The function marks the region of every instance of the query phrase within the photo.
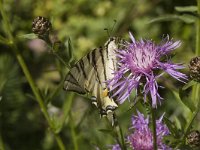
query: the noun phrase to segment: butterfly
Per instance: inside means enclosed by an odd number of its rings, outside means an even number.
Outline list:
[[[103,45],[105,46],[97,48],[90,52],[85,56],[80,59],[70,70],[66,76],[64,83],[64,89],[68,91],[71,91],[76,92],[80,94],[84,94],[89,93],[93,96],[91,98],[92,104],[94,104],[99,109],[101,117],[102,116],[106,116],[110,113],[113,113],[114,111],[118,106],[114,99],[110,96],[108,87],[106,81],[112,79],[114,75],[113,72],[118,69],[117,68],[117,58],[115,50],[118,48],[122,40],[120,38],[116,37],[112,37]]]

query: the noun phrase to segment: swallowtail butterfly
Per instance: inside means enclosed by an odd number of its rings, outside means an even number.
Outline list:
[[[103,47],[98,47],[100,48],[95,49],[82,58],[74,65],[66,76],[64,83],[64,89],[68,91],[73,91],[82,94],[90,93],[92,95],[91,99],[93,104],[95,105],[99,108],[101,116],[107,116],[107,114],[112,113],[118,106],[116,102],[109,95],[109,90],[105,81],[110,79],[114,76],[113,73],[117,68],[117,62],[115,50],[116,49],[118,48],[121,42],[121,39],[116,37],[112,37],[107,41]]]

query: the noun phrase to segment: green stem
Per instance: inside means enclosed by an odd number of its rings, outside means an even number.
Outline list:
[[[4,31],[6,34],[9,40],[13,41],[13,37],[11,33],[11,27],[7,16],[5,12],[3,7],[3,3],[2,0],[0,0],[0,11],[4,22],[3,26],[4,25],[5,30]]]
[[[115,136],[114,136],[117,142],[120,146],[122,150],[126,150],[127,148],[126,147],[124,138],[122,129],[120,125],[119,124],[116,114],[114,112],[113,116],[114,114],[113,118],[114,116],[113,120],[114,118],[114,126],[112,126]],[[121,142],[120,139],[119,138],[121,138]],[[110,125],[110,122],[109,123]]]
[[[185,141],[186,137],[188,134],[190,130],[194,120],[195,120],[196,117],[200,110],[200,96],[198,99],[198,103],[196,107],[196,109],[192,114],[188,123],[185,129],[184,134],[181,139],[181,143],[180,143],[176,146],[176,150],[178,148],[183,144],[185,144]]]
[[[10,46],[15,54],[18,61],[22,70],[23,71],[28,82],[34,94],[39,105],[44,116],[47,121],[52,132],[53,133],[58,145],[60,149],[61,150],[65,150],[65,147],[59,135],[55,133],[54,128],[53,122],[52,122],[50,117],[47,111],[46,105],[45,105],[43,100],[34,82],[32,77],[24,60],[19,52],[15,43],[14,42],[9,22],[3,7],[2,1],[0,0],[0,9],[1,13],[4,23],[5,26],[6,24],[6,33],[8,37],[10,42]]]
[[[56,57],[59,61],[63,63],[63,65],[65,65],[69,70],[70,68],[69,64],[67,64],[56,52],[52,52],[55,57],[56,55]]]
[[[152,122],[153,136],[153,149],[156,150],[157,150],[157,139],[156,126],[156,122],[155,113],[155,109],[153,108],[151,108]]]
[[[60,134],[56,134],[54,131],[54,136],[58,145],[59,149],[62,150],[66,150],[65,147],[65,146],[60,136],[58,135]]]
[[[69,96],[68,94],[65,100],[65,102],[62,109],[63,109],[63,115],[64,113],[63,118],[61,122],[61,129],[62,129],[65,123],[66,119],[66,118],[70,116],[70,111],[72,107],[73,97],[74,99],[74,93],[70,93]]]
[[[55,90],[51,92],[53,93],[50,93],[46,99],[45,98],[45,103],[48,104],[51,100],[51,99],[55,97],[55,96],[63,87],[63,81],[64,83],[63,79],[56,88],[57,89],[53,89]]]
[[[123,150],[126,150],[126,147],[124,139],[123,132],[121,126],[119,126],[120,134],[121,140],[122,142]]]
[[[78,144],[76,133],[74,125],[74,123],[71,113],[70,115],[70,123],[71,135],[74,147],[74,150],[78,150],[79,149]]]
[[[193,113],[189,122],[186,128],[185,127],[185,132],[183,137],[182,140],[186,140],[185,139],[188,133],[189,132],[193,122],[197,115],[200,110],[200,96],[198,99],[198,103],[196,109]]]
[[[120,129],[119,125],[115,125],[114,128],[114,135],[115,139],[120,146],[122,150],[126,150],[126,149],[122,141],[123,141],[123,134],[121,137],[121,141],[120,141],[118,132],[119,134],[120,130]],[[121,133],[120,134],[121,136]]]
[[[200,18],[197,19],[196,32],[196,47],[195,54],[198,56],[200,56]],[[197,0],[198,14],[200,17],[200,0]]]
[[[0,150],[5,150],[5,148],[2,138],[1,134],[0,136]]]
[[[46,36],[43,38],[42,38],[47,44],[51,51],[50,52],[55,56],[56,56],[57,59],[64,65],[69,69],[71,68],[69,64],[68,64],[57,54],[55,48],[54,50],[53,44],[49,38],[49,34],[48,36]]]
[[[122,143],[119,138],[119,133],[118,135],[120,128],[118,125],[114,125],[113,130],[113,136],[118,144],[119,144],[122,150],[126,150],[126,148]],[[122,135],[121,138],[123,138]],[[109,121],[109,123],[110,123],[110,122]],[[121,133],[120,132],[120,134],[121,134]]]
[[[33,94],[34,94],[39,105],[44,116],[48,123],[50,128],[54,135],[58,145],[60,149],[61,150],[65,150],[64,144],[63,143],[61,139],[58,134],[55,133],[54,128],[53,122],[52,122],[50,117],[47,111],[47,108],[44,102],[44,101],[39,93],[39,92],[35,84],[31,75],[25,62],[15,45],[13,45],[12,48],[22,69],[22,71],[23,71],[28,82],[33,92]]]
[[[197,104],[197,110],[195,110],[195,111],[191,117],[191,119],[189,120],[191,120],[188,125],[190,127],[191,125],[190,124],[194,121],[192,120],[196,117],[196,113],[200,112],[199,111],[199,110],[198,106],[200,102],[198,101],[200,101],[199,98],[200,94],[199,96],[200,90],[200,84],[197,84],[193,86],[192,93],[192,97],[191,97],[195,104]],[[198,18],[196,22],[196,47],[195,54],[196,56],[200,56],[200,18]],[[197,0],[198,15],[200,16],[200,0]],[[190,129],[189,128],[187,129],[186,130],[186,131]]]
[[[54,127],[52,126],[51,121],[47,111],[46,105],[45,105],[43,100],[39,93],[39,92],[33,80],[31,75],[25,62],[18,50],[17,50],[15,46],[12,46],[12,50],[13,49],[15,54],[16,54],[17,59],[22,69],[29,84],[36,98],[37,102],[38,102],[42,112],[43,112],[44,115],[49,124],[50,125],[51,125],[50,127]]]
[[[197,115],[200,110],[200,99],[199,95],[200,91],[200,84],[196,84],[198,85],[194,85],[192,91],[192,98],[191,96],[192,100],[196,103],[196,109],[192,114],[188,123],[185,129],[184,136],[183,134],[182,141],[184,142],[187,135],[190,130],[191,127]],[[200,56],[200,18],[198,18],[196,22],[196,47],[195,54],[196,56]],[[197,0],[198,14],[200,17],[200,0]]]
[[[200,19],[198,16],[196,23],[196,45],[195,56],[200,56]],[[199,95],[200,85],[198,84],[196,85],[194,85],[192,91],[192,100],[196,103],[197,98],[198,100]],[[200,0],[197,0],[198,15],[199,17],[200,15]]]

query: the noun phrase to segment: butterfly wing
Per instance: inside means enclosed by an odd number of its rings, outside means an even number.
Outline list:
[[[112,112],[115,108],[116,110],[117,105],[113,99],[108,96],[108,92],[107,86],[105,81],[110,79],[113,77],[113,73],[116,68],[116,59],[115,50],[117,47],[117,42],[116,38],[110,38],[103,47],[101,47],[90,52],[76,63],[72,69],[69,72],[66,77],[64,84],[64,89],[68,91],[72,91],[76,92],[80,94],[91,93],[93,97],[92,102],[94,104],[99,108],[102,115],[106,115],[110,112]]]

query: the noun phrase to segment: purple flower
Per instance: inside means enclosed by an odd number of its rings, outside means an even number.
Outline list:
[[[137,112],[138,114],[137,116],[133,116],[132,119],[132,125],[131,129],[134,130],[133,133],[128,136],[127,139],[131,146],[134,150],[153,150],[153,138],[152,133],[149,127],[149,116],[146,118],[144,118],[144,115],[139,112]],[[169,133],[167,126],[162,123],[163,116],[161,116],[159,120],[156,121],[157,142],[158,148],[158,149],[167,150],[172,150],[168,146],[163,143],[162,142],[163,136],[168,135]]]
[[[121,150],[121,148],[119,144],[114,144],[116,145],[111,145],[109,146],[111,150]]]
[[[156,107],[158,102],[160,103],[161,98],[158,92],[158,85],[156,79],[163,74],[157,75],[155,72],[159,70],[162,70],[167,73],[174,78],[180,81],[184,82],[184,80],[187,80],[187,76],[184,74],[176,70],[185,68],[180,64],[175,64],[168,60],[162,61],[169,53],[181,45],[180,41],[174,42],[170,40],[168,36],[161,44],[157,45],[153,41],[149,40],[144,40],[136,41],[130,32],[130,37],[132,41],[131,43],[127,42],[122,46],[125,48],[116,50],[117,56],[119,59],[118,70],[114,72],[114,77],[110,80],[107,81],[109,87],[111,91],[115,91],[112,96],[117,96],[119,102],[122,103],[128,98],[132,90],[136,90],[136,94],[140,85],[143,85],[143,89],[142,91],[144,95],[144,101],[148,93],[150,93],[152,100],[152,107]]]

